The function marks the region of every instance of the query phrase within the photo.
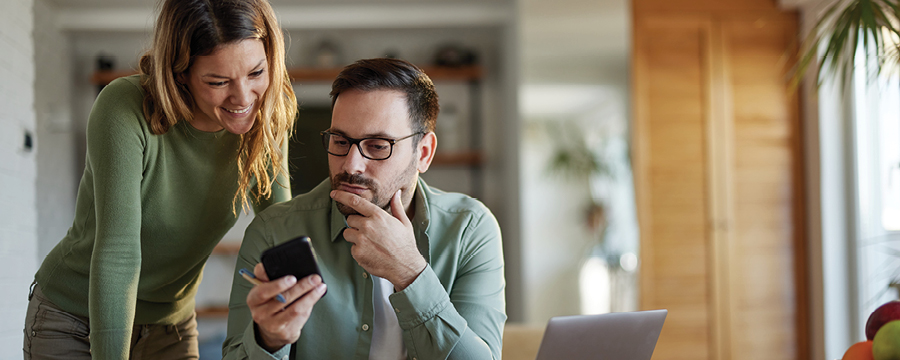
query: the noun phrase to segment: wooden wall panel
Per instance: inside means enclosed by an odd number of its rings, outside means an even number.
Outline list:
[[[641,81],[635,84],[636,90],[642,93],[650,106],[635,110],[642,114],[637,130],[645,135],[637,146],[644,147],[647,157],[640,162],[639,181],[655,191],[642,199],[646,213],[641,220],[641,231],[648,235],[642,245],[642,256],[653,266],[642,268],[642,308],[668,308],[669,314],[653,359],[674,359],[695,360],[709,358],[706,352],[709,333],[709,308],[707,227],[706,220],[704,121],[706,110],[706,92],[704,68],[708,26],[704,22],[686,21],[670,23],[662,19],[661,23],[648,22],[641,27],[642,41],[635,50],[641,53]]]
[[[796,98],[785,87],[786,53],[791,47],[796,31],[796,21],[793,16],[734,16],[722,20],[725,79],[730,89],[733,129],[732,199],[733,217],[730,250],[730,277],[731,341],[732,359],[797,359],[799,355],[797,325],[797,295],[799,287],[794,276],[796,244],[803,242],[794,224],[795,204],[801,204],[800,190],[794,188],[795,179],[800,176],[795,154],[799,136]]]
[[[785,74],[788,53],[796,35],[796,16],[778,11],[762,0],[739,0],[722,3],[699,12],[688,6],[677,11],[646,11],[671,6],[655,0],[635,0],[633,64],[635,176],[641,237],[641,309],[666,308],[670,311],[653,359],[806,359],[805,291],[802,193],[796,186],[802,183],[797,96],[788,93]],[[706,0],[676,0],[704,5]],[[747,11],[735,11],[743,5]]]
[[[756,11],[776,11],[778,8],[777,0],[632,0],[632,6],[635,12],[655,11],[692,12],[733,12]]]

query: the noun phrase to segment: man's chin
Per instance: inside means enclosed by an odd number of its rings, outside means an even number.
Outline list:
[[[337,203],[337,207],[338,209],[344,217],[347,217],[353,215],[359,215],[359,212],[352,208],[343,204],[339,203]]]
[[[351,207],[338,202],[337,205],[339,212],[346,217],[353,215],[360,215],[360,213]],[[389,213],[391,213],[390,202],[380,207],[384,210]]]

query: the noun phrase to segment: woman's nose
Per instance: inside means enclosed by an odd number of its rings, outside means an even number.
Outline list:
[[[231,94],[232,101],[235,105],[246,106],[250,105],[253,101],[252,90],[248,83],[246,79],[242,80],[234,81],[233,84]]]

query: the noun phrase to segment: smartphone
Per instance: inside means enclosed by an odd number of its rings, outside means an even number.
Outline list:
[[[261,261],[264,267],[269,280],[272,281],[287,275],[294,275],[298,281],[310,275],[317,274],[321,277],[321,273],[317,264],[316,256],[308,236],[300,236],[289,241],[275,246],[264,251],[261,255]]]

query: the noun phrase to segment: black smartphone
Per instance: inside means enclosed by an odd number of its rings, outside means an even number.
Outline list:
[[[298,281],[310,275],[317,274],[321,277],[321,273],[318,267],[316,257],[308,236],[300,236],[289,241],[275,246],[264,251],[261,255],[261,261],[264,267],[269,280],[272,281],[287,275],[294,275]]]

